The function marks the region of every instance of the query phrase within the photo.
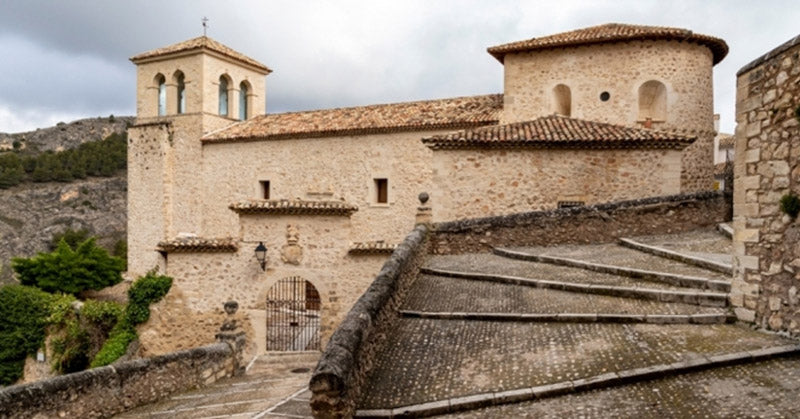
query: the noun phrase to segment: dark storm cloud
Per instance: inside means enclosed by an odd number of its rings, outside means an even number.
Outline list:
[[[271,112],[502,92],[502,65],[485,52],[488,46],[608,22],[677,26],[726,39],[731,47],[731,55],[715,68],[716,111],[721,113],[724,130],[732,131],[736,69],[796,34],[800,11],[793,0],[761,2],[742,1],[562,1],[558,2],[494,1],[280,1],[62,1],[23,0],[0,2],[0,50],[5,62],[0,74],[0,132],[12,127],[39,125],[50,119],[35,117],[50,113],[77,117],[134,112],[135,67],[127,60],[131,55],[203,34],[199,19],[210,17],[209,35],[275,69],[267,79],[267,103]]]

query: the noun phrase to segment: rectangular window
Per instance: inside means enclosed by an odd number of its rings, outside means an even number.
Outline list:
[[[262,198],[266,200],[270,200],[270,181],[260,181],[262,194]]]
[[[384,178],[375,178],[374,182],[376,197],[376,203],[383,204],[388,203],[388,179]]]

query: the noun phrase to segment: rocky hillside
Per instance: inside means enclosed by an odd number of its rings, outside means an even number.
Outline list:
[[[133,123],[134,117],[118,117],[111,116],[103,118],[90,118],[78,120],[68,123],[61,122],[52,127],[37,129],[33,131],[18,133],[0,133],[0,152],[16,149],[30,153],[49,151],[59,151],[74,148],[85,142],[100,140],[115,132],[124,132],[129,124]]]
[[[0,283],[8,283],[12,277],[9,259],[17,256],[28,257],[47,250],[53,235],[69,228],[74,230],[85,229],[100,238],[100,244],[110,249],[117,240],[126,238],[127,183],[126,174],[122,171],[109,178],[89,178],[66,183],[51,182],[41,183],[25,183],[6,189],[0,189]],[[31,155],[41,151],[70,149],[86,142],[100,140],[115,132],[122,133],[134,119],[130,117],[117,117],[110,121],[106,118],[86,119],[25,133],[11,134],[0,134],[0,153],[13,152],[15,140],[17,151]]]

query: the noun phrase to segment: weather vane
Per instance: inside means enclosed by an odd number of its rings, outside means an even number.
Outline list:
[[[201,20],[202,21],[203,31],[203,36],[207,36],[206,35],[208,24],[208,18],[204,16]]]

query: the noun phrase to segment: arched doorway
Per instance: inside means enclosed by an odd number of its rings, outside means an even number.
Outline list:
[[[296,276],[281,279],[267,292],[266,301],[266,351],[293,351],[320,350],[320,316],[321,304],[319,292],[310,282]]]

